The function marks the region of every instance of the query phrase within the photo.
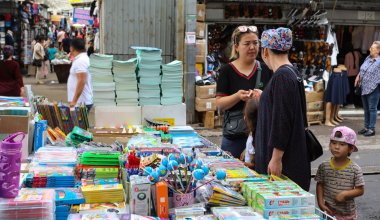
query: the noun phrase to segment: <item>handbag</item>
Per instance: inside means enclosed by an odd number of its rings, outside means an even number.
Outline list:
[[[33,66],[40,67],[42,66],[42,60],[38,59],[33,59],[32,64]]]
[[[298,88],[301,96],[302,112],[304,122],[305,134],[306,144],[308,152],[309,160],[311,162],[317,159],[323,155],[323,150],[322,146],[311,130],[308,129],[307,119],[306,112],[306,98],[305,93],[303,87],[303,79],[297,75],[293,68],[292,68],[288,66],[287,67],[296,77],[299,84]]]
[[[244,114],[242,110],[238,110],[232,111],[226,110],[224,116],[223,132],[223,136],[224,136],[230,139],[238,138],[242,138],[247,136],[247,128],[244,119]],[[261,65],[259,61],[256,61],[258,65],[257,70],[258,68],[257,75],[258,73],[256,80],[255,88],[259,88],[259,87],[261,83],[261,74],[262,70]]]

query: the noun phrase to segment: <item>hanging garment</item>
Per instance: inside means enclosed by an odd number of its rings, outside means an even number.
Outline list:
[[[363,39],[363,40],[361,48],[362,49],[362,53],[366,54],[372,44],[374,40],[375,27],[373,26],[365,26],[364,29],[364,33],[363,31],[361,35]]]
[[[335,32],[332,32],[331,28],[329,28],[326,42],[334,45],[332,53],[330,57],[331,57],[331,66],[336,66],[338,64],[337,61],[337,56],[339,53],[338,45]]]
[[[363,26],[356,26],[358,27],[354,27],[354,29],[352,33],[352,41],[353,47],[354,49],[358,49],[361,48],[363,40],[363,36],[364,28]]]

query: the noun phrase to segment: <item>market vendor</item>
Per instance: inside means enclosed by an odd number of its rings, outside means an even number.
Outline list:
[[[310,186],[310,181],[311,173],[306,144],[305,135],[303,113],[303,105],[305,97],[301,92],[300,88],[302,81],[299,73],[291,64],[288,59],[288,52],[292,46],[292,33],[290,29],[284,28],[265,30],[261,38],[262,49],[261,54],[264,61],[274,73],[271,80],[261,95],[258,116],[258,121],[256,129],[255,161],[256,171],[260,173],[266,173],[278,176],[284,174],[303,188],[308,191]]]
[[[246,146],[248,134],[244,120],[243,111],[246,101],[252,98],[252,90],[257,89],[263,89],[270,79],[272,73],[266,65],[256,60],[259,50],[260,43],[258,37],[258,31],[256,26],[239,26],[234,31],[232,35],[232,41],[233,43],[231,55],[231,62],[220,69],[217,85],[217,95],[216,102],[219,109],[225,111],[223,126],[223,137],[221,146],[223,150],[231,153],[234,157],[239,158]]]

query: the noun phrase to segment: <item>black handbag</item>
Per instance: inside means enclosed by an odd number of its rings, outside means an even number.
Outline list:
[[[362,92],[361,84],[360,84],[356,86],[354,90],[355,95],[356,95],[360,96]]]
[[[38,59],[33,59],[32,64],[33,66],[40,67],[42,66],[42,60]]]
[[[296,76],[298,83],[299,81],[299,86],[298,86],[301,97],[302,111],[304,123],[305,131],[305,135],[307,150],[308,150],[309,160],[311,162],[317,159],[323,155],[323,150],[322,146],[311,130],[308,129],[307,119],[306,112],[306,98],[303,83],[303,79],[300,77],[298,75],[294,70],[294,69],[289,66],[286,67]]]
[[[242,138],[247,136],[247,128],[244,119],[244,114],[242,110],[231,111],[227,110],[224,115],[223,132],[223,136],[224,136],[230,139],[238,138]],[[258,66],[257,69],[257,75],[255,88],[259,88],[259,87],[261,83],[261,74],[262,70],[261,65],[259,61],[256,61]]]

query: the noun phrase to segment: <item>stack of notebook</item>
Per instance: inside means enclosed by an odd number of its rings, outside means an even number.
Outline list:
[[[127,61],[119,61],[113,60],[113,70],[114,78],[116,86],[116,101],[118,106],[138,106],[138,93],[137,84],[136,71],[137,59],[134,58]]]
[[[161,69],[162,59],[161,55],[162,53],[161,49],[153,48],[137,48],[136,54],[137,52],[138,66],[137,71],[139,79],[139,102],[141,106],[148,105],[160,105],[160,100],[161,92],[160,88],[161,78]]]
[[[89,152],[84,152],[80,157],[80,164],[86,165],[101,166],[115,166],[119,165],[119,160],[120,152],[95,152],[87,151]]]
[[[79,189],[73,188],[64,188],[60,189],[56,189],[56,197],[55,201],[56,205],[55,216],[56,216],[56,220],[66,220],[68,217],[70,212],[71,206],[71,205],[75,205],[84,204],[85,200],[83,195],[80,191]]]
[[[96,54],[92,54],[90,58],[90,71],[92,78],[93,86],[94,104],[98,106],[116,106],[115,97],[115,84],[112,72],[112,66],[113,56],[111,55]]]
[[[183,65],[181,61],[176,60],[172,62],[167,64],[162,65],[162,76],[161,87],[162,91],[161,104],[164,105],[171,105],[180,104],[182,103],[183,93],[183,86],[182,88],[183,80]]]
[[[92,185],[82,186],[81,189],[86,201],[86,203],[98,203],[117,202],[123,202],[124,200],[124,194],[123,185],[121,184],[108,184],[106,185]]]

